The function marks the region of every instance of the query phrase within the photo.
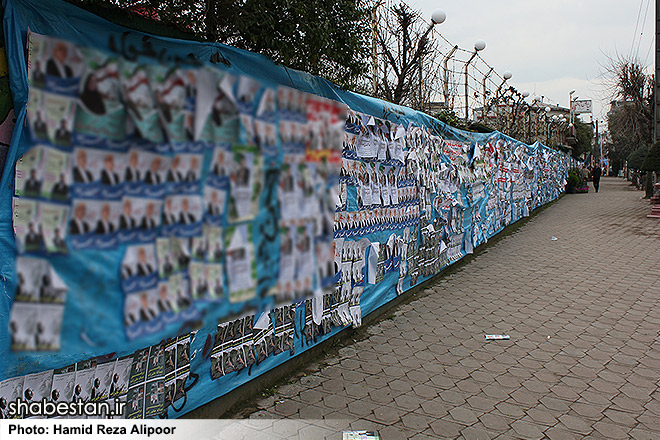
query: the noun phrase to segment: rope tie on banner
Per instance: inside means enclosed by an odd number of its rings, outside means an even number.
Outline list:
[[[177,408],[174,404],[174,400],[169,406],[177,413],[181,411],[185,406],[187,402],[187,394],[196,384],[200,376],[196,373],[190,373],[188,377],[192,377],[193,381],[183,388],[183,400],[182,404]],[[161,419],[168,419],[168,408],[164,408],[166,409],[158,416]]]

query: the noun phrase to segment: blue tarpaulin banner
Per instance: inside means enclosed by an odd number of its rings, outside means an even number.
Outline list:
[[[340,89],[326,80],[277,65],[263,56],[216,43],[199,43],[156,36],[124,28],[59,0],[4,0],[3,24],[11,87],[17,119],[1,180],[0,208],[0,327],[0,398],[108,402],[115,398],[127,403],[124,418],[176,417],[221,396],[352,325],[359,326],[363,317],[464,257],[504,228],[563,193],[569,158],[538,143],[529,146],[497,132],[482,134],[456,130],[421,112]]]

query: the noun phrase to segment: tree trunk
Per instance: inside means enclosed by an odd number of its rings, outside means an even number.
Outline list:
[[[644,199],[650,199],[654,194],[654,186],[655,180],[654,175],[655,173],[651,171],[648,171],[646,176],[645,195]]]
[[[653,183],[652,172],[648,171],[647,171],[646,175],[645,184],[645,194],[644,198],[647,199],[651,197],[653,193]]]
[[[206,27],[206,36],[209,41],[217,41],[218,37],[217,28],[217,17],[216,0],[206,0],[205,3],[206,6],[204,19]]]

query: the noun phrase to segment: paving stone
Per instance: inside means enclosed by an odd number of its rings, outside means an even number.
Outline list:
[[[482,391],[485,395],[495,400],[501,401],[505,399],[509,396],[506,390],[502,388],[499,384],[493,384],[483,388]]]
[[[570,409],[574,412],[581,417],[595,421],[599,420],[603,417],[603,413],[605,409],[610,404],[602,405],[598,405],[580,401],[570,404]]]
[[[301,407],[301,403],[291,400],[286,400],[277,403],[274,405],[273,410],[276,413],[288,417],[296,414]]]
[[[553,440],[575,440],[583,438],[583,436],[578,434],[573,433],[563,428],[559,427],[552,427],[545,431],[545,435],[548,439]]]
[[[427,382],[433,375],[423,370],[413,370],[405,373],[406,377],[412,382],[410,383],[416,383],[421,384]]]
[[[525,413],[523,408],[521,406],[515,405],[511,403],[506,402],[502,402],[496,405],[496,409],[502,413],[503,415],[518,418],[522,417]]]
[[[390,377],[395,378],[399,378],[405,375],[406,374],[406,370],[398,366],[387,366],[383,368],[383,374]]]
[[[629,433],[629,429],[623,429],[620,425],[607,422],[601,421],[594,424],[593,427],[594,429],[604,436],[610,439],[625,439],[629,438],[628,431]]]
[[[433,431],[430,428],[425,431],[420,433],[414,434],[411,438],[410,436],[410,440],[435,440],[438,438],[437,437]]]
[[[318,386],[322,383],[322,379],[318,376],[305,376],[300,379],[300,383],[306,387],[309,388],[314,388]]]
[[[353,430],[378,431],[379,431],[386,427],[384,424],[371,420],[365,418],[361,418],[351,423],[350,424],[350,429]]]
[[[395,397],[392,393],[391,389],[387,388],[382,388],[370,391],[369,392],[369,398],[373,401],[377,403],[383,404],[387,404],[393,402]]]
[[[558,418],[562,425],[569,430],[583,435],[587,435],[592,429],[589,423],[581,418],[566,414],[565,414]]]
[[[527,410],[526,412],[528,415],[530,417],[538,424],[546,426],[553,426],[558,422],[557,418],[553,414],[553,412],[549,411],[541,406]]]
[[[322,419],[327,411],[329,409],[322,409],[316,406],[312,405],[306,405],[298,409],[298,416],[302,419],[310,420],[317,419]]]
[[[330,393],[336,393],[344,391],[344,386],[345,382],[340,378],[338,379],[333,379],[327,380],[323,382],[321,387],[325,392]]]
[[[624,411],[638,414],[644,411],[643,405],[647,402],[629,398],[622,394],[620,394],[612,400],[612,408],[617,409]]]
[[[454,420],[458,422],[466,425],[470,425],[474,423],[478,420],[477,417],[473,411],[467,408],[462,407],[458,407],[453,409],[449,410],[449,413]]]
[[[540,396],[536,393],[532,393],[527,390],[523,388],[520,388],[510,394],[510,396],[517,404],[530,407],[536,405]]]
[[[621,411],[614,409],[608,409],[603,412],[605,416],[609,422],[619,426],[623,426],[631,428],[636,425],[635,414],[630,413]]]
[[[437,397],[442,392],[435,387],[429,385],[423,384],[412,384],[412,391],[415,395],[425,399],[431,399]]]
[[[431,423],[430,427],[433,432],[436,436],[436,438],[457,438],[461,431],[466,426],[452,421],[443,419],[439,419]]]
[[[525,422],[518,420],[511,425],[512,429],[515,431],[519,438],[524,439],[539,439],[543,438],[543,430],[536,425],[532,423]]]
[[[421,408],[421,412],[431,416],[439,418],[444,416],[448,414],[449,408],[450,410],[454,405],[449,404],[443,400],[439,397],[431,400],[424,401],[420,404]],[[419,412],[418,410],[414,412]]]
[[[582,398],[578,401],[582,401],[598,405],[610,405],[613,397],[588,389],[580,394]]]
[[[658,437],[658,433],[646,430],[642,428],[633,428],[629,433],[630,438],[636,440],[656,440]]]
[[[354,415],[359,417],[363,417],[371,414],[373,409],[379,405],[373,402],[363,399],[364,400],[359,400],[348,403],[347,407],[347,411]]]
[[[493,438],[494,434],[489,433],[487,430],[479,426],[474,425],[464,428],[461,432],[461,438],[467,440],[488,440]]]
[[[455,386],[458,380],[450,377],[444,374],[439,374],[432,377],[429,382],[434,385],[441,388],[445,389],[449,389]]]
[[[477,370],[470,373],[470,377],[475,381],[484,384],[482,383],[488,384],[492,383],[494,380],[494,375],[488,372],[481,370]]]
[[[457,391],[451,390],[444,390],[439,393],[439,397],[446,402],[452,404],[456,405],[460,405],[464,403],[465,399],[461,393]]]
[[[631,384],[627,384],[620,388],[621,393],[622,393],[627,397],[632,399],[643,400],[645,401],[648,400],[650,393],[651,395],[652,390],[642,388],[642,387]]]
[[[344,391],[348,397],[349,396],[359,399],[367,396],[369,392],[369,388],[363,383],[356,384],[346,384]]]
[[[601,393],[610,395],[614,395],[618,394],[621,384],[620,377],[618,383],[614,382],[610,382],[603,379],[598,379],[592,380],[588,382],[589,387],[592,388]]]
[[[367,416],[368,419],[371,419],[377,422],[387,424],[385,425],[390,425],[400,420],[401,419],[402,411],[392,407],[388,406],[380,406],[372,410],[372,416]]]
[[[299,383],[291,383],[282,386],[277,389],[277,394],[282,397],[293,397],[297,395],[303,391],[307,388]]]
[[[399,379],[391,381],[390,383],[386,386],[392,390],[402,392],[407,392],[412,391],[412,387],[408,380],[404,379]]]
[[[391,440],[409,440],[416,431],[408,429],[402,426],[391,425],[383,428],[379,431],[380,438]]]
[[[499,402],[493,399],[488,398],[481,395],[476,395],[468,398],[467,403],[471,408],[482,411],[487,412],[492,411]]]
[[[262,408],[268,408],[272,407],[275,403],[277,399],[275,395],[258,400],[256,403],[257,407]]]
[[[340,409],[344,408],[354,400],[351,398],[339,395],[330,395],[324,397],[321,402],[322,405],[331,408],[336,409]]]
[[[557,385],[553,387],[552,386],[551,390],[553,394],[566,401],[574,402],[578,400],[580,396],[576,391],[567,385]]]
[[[646,411],[640,415],[636,417],[637,421],[647,429],[658,432],[660,437],[660,424],[658,424],[658,419],[656,415]]]
[[[429,416],[422,415],[417,413],[409,413],[404,415],[401,419],[404,426],[416,432],[420,432],[424,431],[429,428],[431,423],[438,419],[437,418]]]

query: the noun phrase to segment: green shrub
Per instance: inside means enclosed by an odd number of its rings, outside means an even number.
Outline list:
[[[628,163],[628,168],[636,170],[640,170],[641,168],[647,153],[647,147],[643,145],[638,148],[628,155],[627,159]]]
[[[582,178],[581,175],[580,170],[579,170],[575,168],[569,170],[568,175],[567,182],[567,186],[575,188],[579,186],[581,182]]]
[[[651,171],[660,172],[660,142],[655,143],[648,152],[642,164],[641,169],[645,171]]]

